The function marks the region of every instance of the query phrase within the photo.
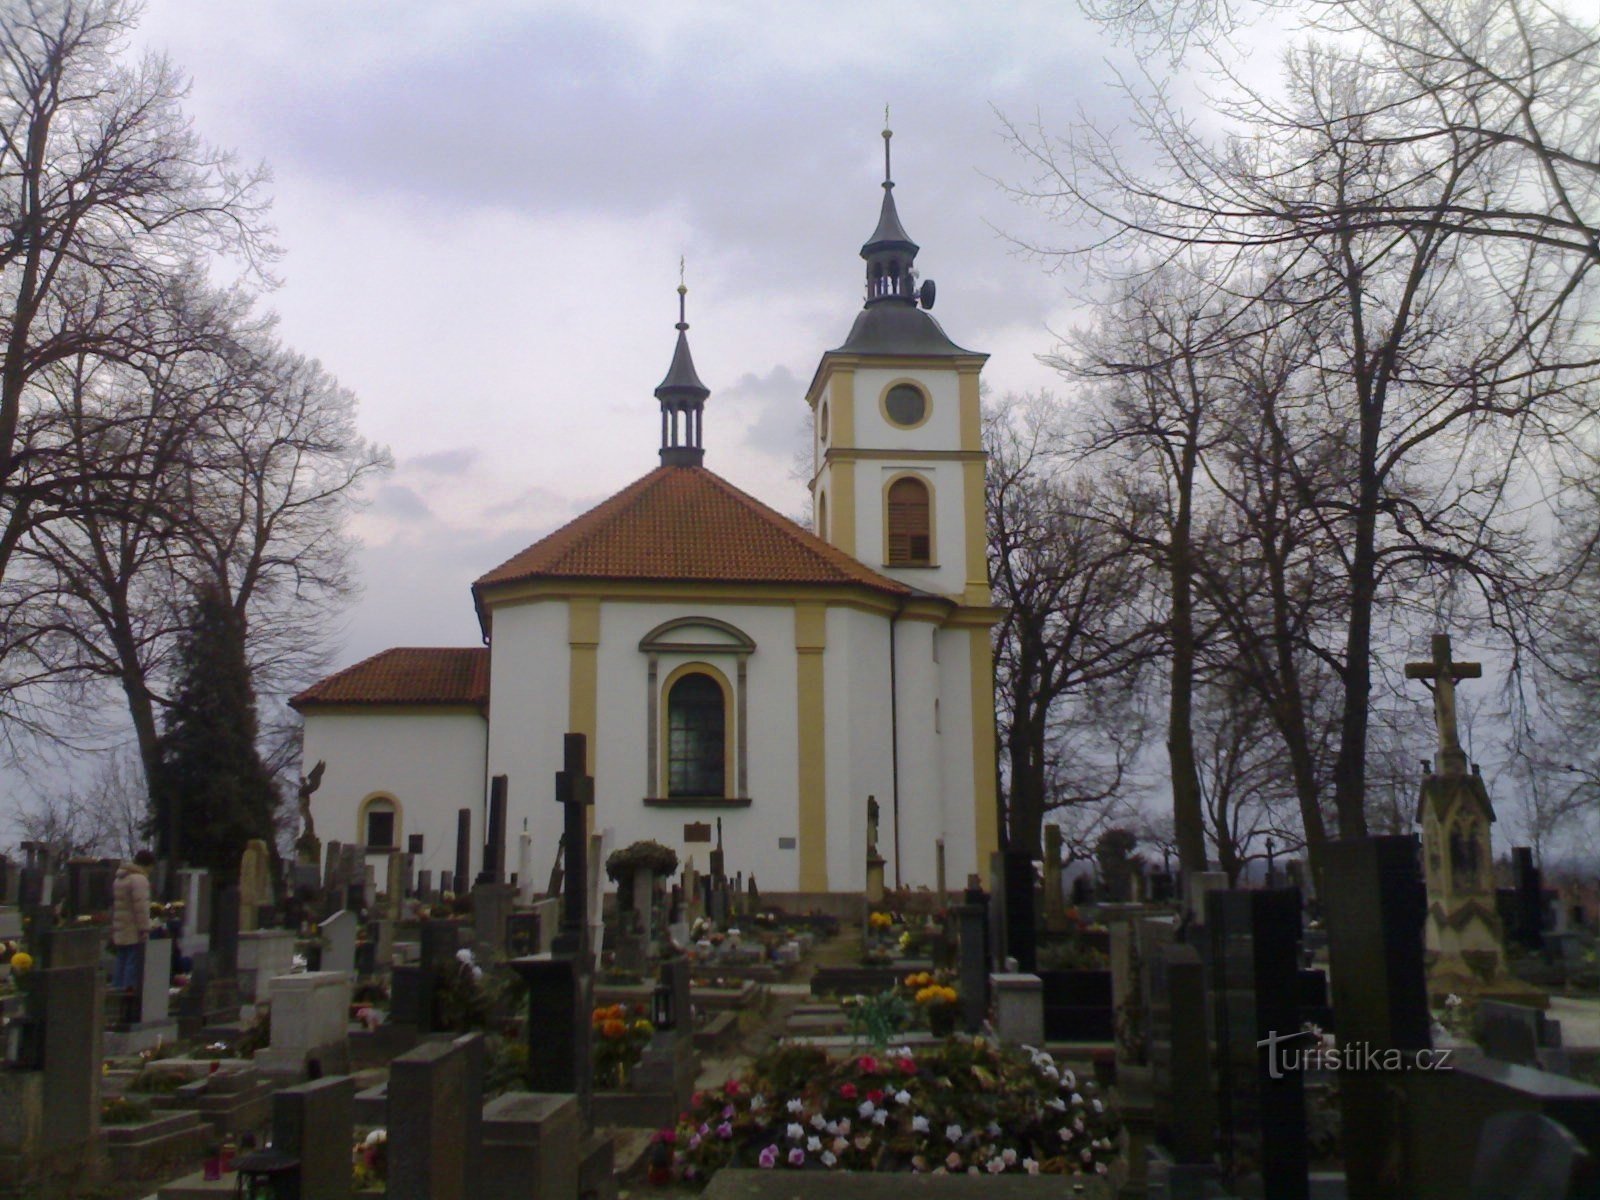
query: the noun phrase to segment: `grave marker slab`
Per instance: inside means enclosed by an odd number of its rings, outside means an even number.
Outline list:
[[[299,1200],[349,1200],[354,1094],[354,1080],[347,1076],[331,1076],[279,1090],[272,1099],[273,1147],[299,1159]]]
[[[387,1092],[389,1185],[389,1200],[471,1200],[479,1194],[478,1178],[483,1156],[483,1035],[471,1034],[448,1041],[429,1041],[392,1060]]]

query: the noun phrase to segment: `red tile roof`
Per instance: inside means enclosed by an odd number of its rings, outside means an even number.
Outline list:
[[[321,705],[470,705],[486,708],[489,697],[489,651],[487,647],[448,647],[444,648],[396,648],[387,650],[323,679],[289,700],[295,709]]]
[[[909,595],[909,587],[871,570],[703,467],[661,466],[475,581],[474,589],[537,578],[803,584],[852,584],[895,595]]]

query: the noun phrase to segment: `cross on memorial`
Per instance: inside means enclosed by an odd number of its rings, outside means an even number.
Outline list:
[[[1452,660],[1450,637],[1446,634],[1434,634],[1431,640],[1432,659],[1427,662],[1407,663],[1404,673],[1407,679],[1433,680],[1434,708],[1440,743],[1434,767],[1437,774],[1465,774],[1467,770],[1466,756],[1460,745],[1455,704],[1455,683],[1462,679],[1482,677],[1482,665],[1475,662],[1457,662]]]
[[[559,956],[578,956],[582,954],[587,933],[585,913],[587,821],[586,808],[594,804],[594,780],[586,772],[587,757],[586,734],[568,732],[564,737],[563,769],[556,776],[556,801],[564,806],[563,838],[565,866],[562,926],[552,945],[552,952]]]

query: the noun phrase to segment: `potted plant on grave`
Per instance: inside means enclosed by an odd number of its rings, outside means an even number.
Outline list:
[[[954,1033],[959,1014],[959,994],[942,972],[936,975],[926,972],[919,972],[907,977],[905,984],[912,992],[912,1001],[923,1015],[931,1032],[937,1036],[947,1037]]]
[[[626,912],[632,904],[632,886],[634,877],[642,870],[648,870],[655,878],[666,878],[676,872],[679,860],[675,851],[653,840],[641,840],[613,852],[606,860],[606,874],[618,887],[618,906]]]
[[[631,1015],[626,1006],[620,1003],[595,1009],[592,1018],[594,1036],[593,1049],[594,1084],[599,1089],[620,1090],[627,1086],[629,1076],[655,1032],[654,1025],[645,1017],[643,1007],[636,1007]]]

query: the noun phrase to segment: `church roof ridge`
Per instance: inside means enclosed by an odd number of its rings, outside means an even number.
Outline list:
[[[536,578],[644,579],[657,581],[857,585],[897,596],[909,595],[912,589],[865,566],[703,466],[657,468],[477,579],[474,590]]]
[[[393,647],[381,651],[320,680],[291,698],[288,704],[297,710],[314,705],[469,705],[487,707],[489,696],[489,649],[481,646],[452,647]]]

